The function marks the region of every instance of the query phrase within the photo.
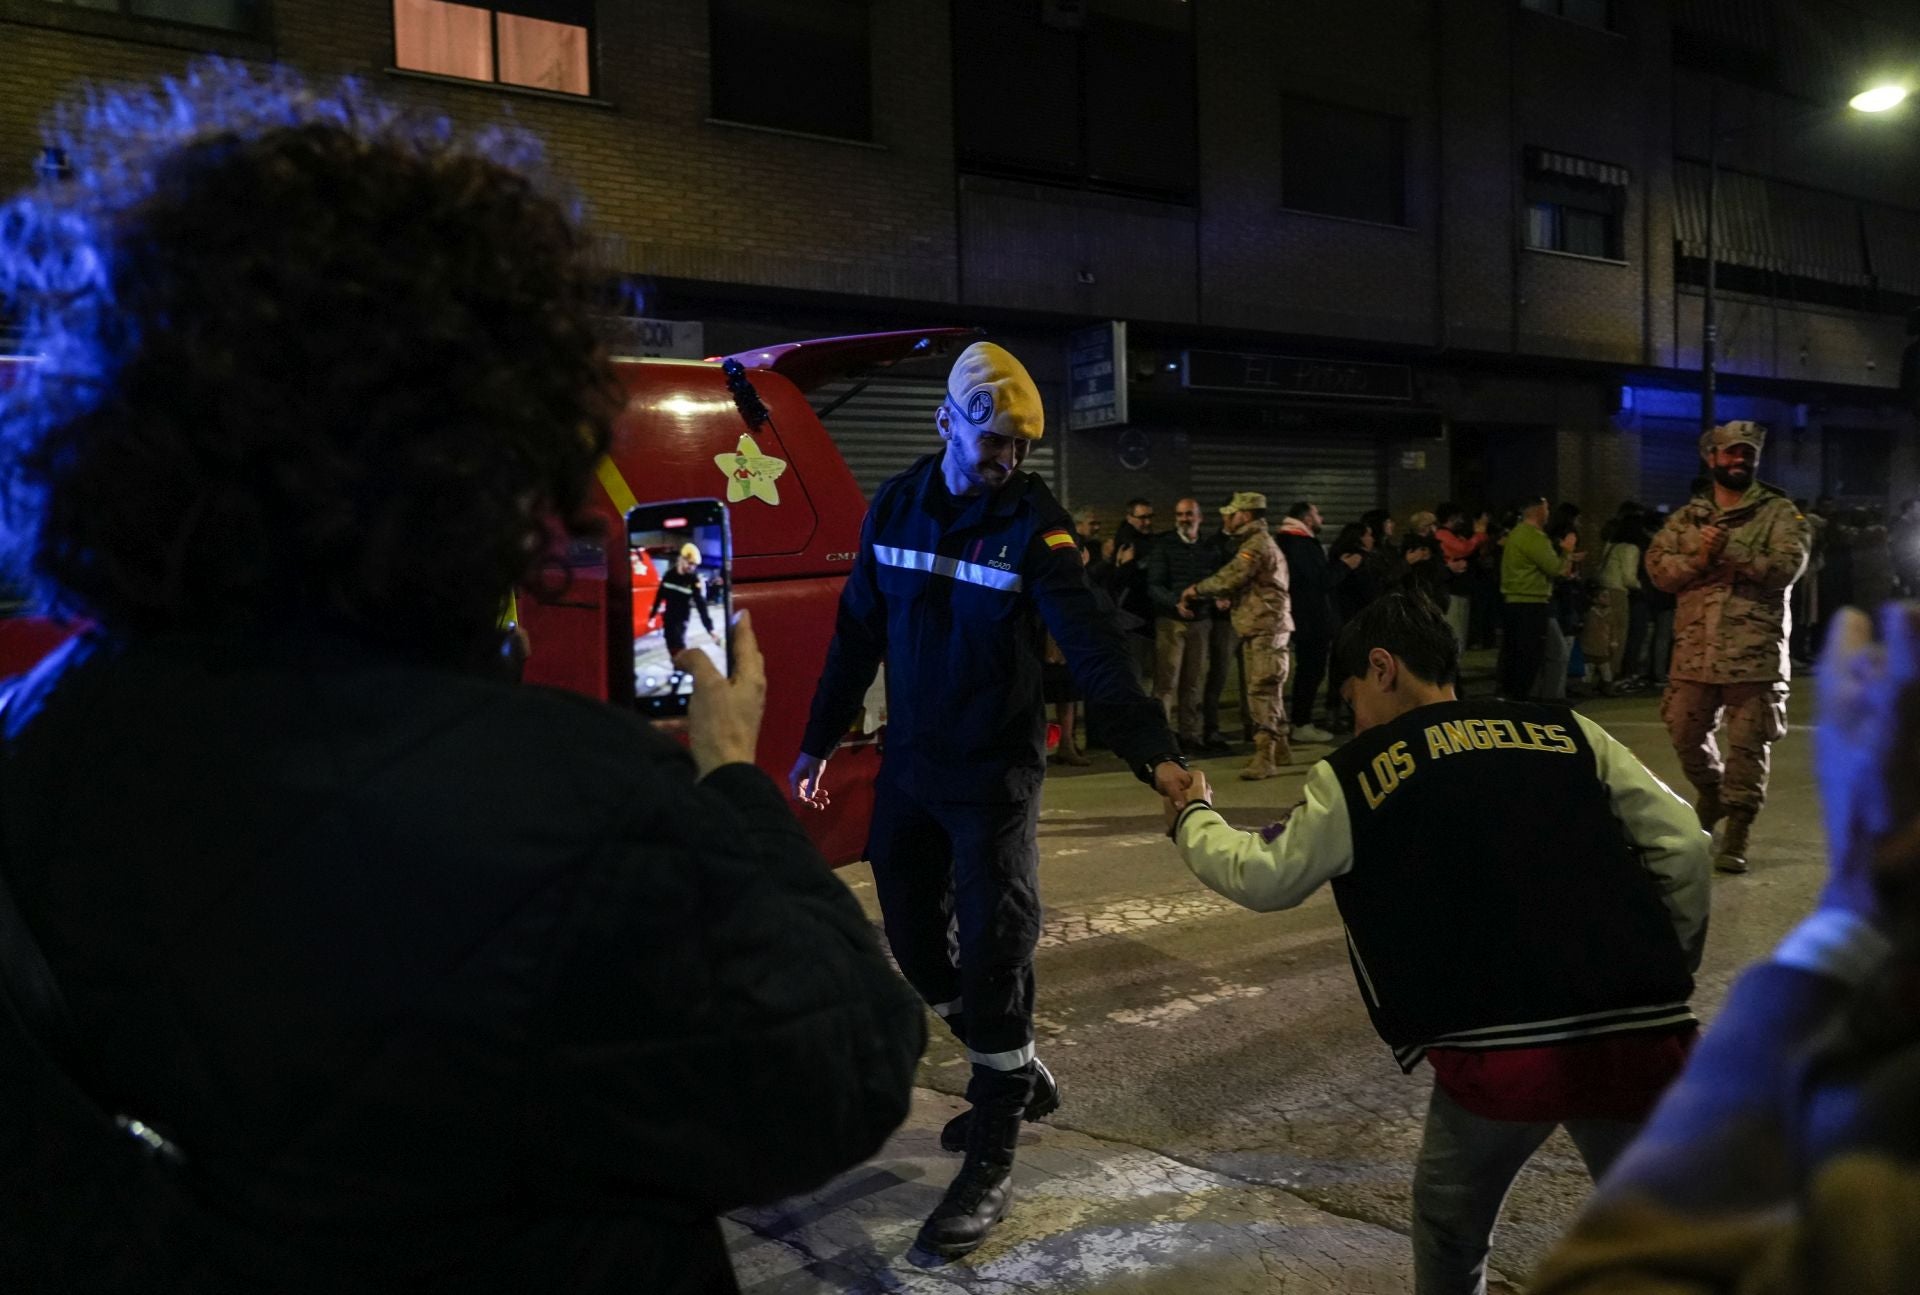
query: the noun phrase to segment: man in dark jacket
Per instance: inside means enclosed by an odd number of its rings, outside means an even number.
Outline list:
[[[1107,590],[1115,606],[1119,609],[1127,648],[1138,682],[1151,691],[1155,673],[1156,624],[1159,614],[1148,589],[1147,559],[1162,536],[1155,532],[1154,504],[1144,497],[1129,499],[1125,518],[1114,534],[1112,563],[1106,572]]]
[[[1045,431],[1042,398],[1023,365],[1002,347],[979,341],[958,356],[933,422],[947,447],[879,486],[870,506],[791,781],[798,799],[823,805],[822,774],[885,658],[889,724],[868,850],[890,945],[903,972],[968,1051],[972,1108],[947,1126],[942,1145],[967,1152],[966,1162],[920,1233],[924,1246],[954,1256],[975,1249],[1008,1209],[1019,1122],[1049,1112],[1059,1101],[1051,1076],[1034,1056],[1032,959],[1039,933],[1037,818],[1046,757],[1041,684],[1044,634],[1050,633],[1113,745],[1142,780],[1158,787],[1185,787],[1188,778],[1163,712],[1138,686],[1110,614],[1089,586],[1067,515],[1039,477],[1018,470],[1027,447]]]
[[[100,1112],[55,1103],[54,1065],[22,1064],[26,1033],[0,1015],[0,1289],[97,1292],[110,1264],[135,1272],[138,1291],[728,1292],[735,1287],[716,1214],[812,1187],[874,1152],[905,1114],[924,1033],[920,1009],[753,755],[766,684],[744,617],[732,682],[696,651],[691,753],[628,711],[496,678],[500,608],[556,532],[582,534],[618,391],[595,343],[585,239],[536,179],[461,136],[389,115],[357,88],[315,92],[217,64],[154,96],[111,96],[67,148],[77,180],[16,203],[0,230],[0,281],[61,286],[25,312],[40,365],[0,408],[18,566],[41,602],[76,612],[96,627],[27,677],[4,711],[4,878],[71,1011],[72,1043],[41,1035]],[[184,1166],[119,1195],[96,1169],[131,1144],[109,1113],[177,1152]]]
[[[1292,739],[1307,743],[1331,742],[1332,733],[1313,724],[1314,704],[1326,674],[1333,633],[1332,585],[1326,552],[1318,537],[1324,523],[1320,510],[1313,502],[1304,500],[1293,503],[1275,538],[1289,569],[1294,661],[1288,713],[1292,721]]]
[[[1303,802],[1263,833],[1237,831],[1208,806],[1205,778],[1194,776],[1194,800],[1170,807],[1173,840],[1198,879],[1225,896],[1260,912],[1292,908],[1330,882],[1344,924],[1354,974],[1376,1029],[1406,1072],[1428,1059],[1436,1078],[1415,1178],[1412,1227],[1416,1288],[1425,1295],[1481,1293],[1491,1232],[1514,1175],[1561,1123],[1597,1179],[1681,1067],[1697,1026],[1688,1002],[1704,942],[1710,894],[1706,836],[1688,807],[1595,722],[1557,708],[1455,697],[1459,649],[1443,614],[1427,600],[1393,592],[1364,609],[1341,629],[1332,668],[1356,714],[1356,737],[1310,771]]]
[[[1215,560],[1215,547],[1201,535],[1201,510],[1197,499],[1183,498],[1175,503],[1175,529],[1157,540],[1147,558],[1147,587],[1156,616],[1155,694],[1175,727],[1184,752],[1191,756],[1203,748],[1201,702],[1207,679],[1211,602],[1194,607],[1181,602],[1180,593],[1210,575],[1221,564]]]

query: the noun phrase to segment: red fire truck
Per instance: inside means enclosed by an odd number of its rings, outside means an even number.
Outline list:
[[[732,595],[735,609],[750,611],[767,664],[768,705],[756,762],[782,782],[798,750],[808,708],[834,626],[839,590],[855,556],[866,500],[806,394],[832,381],[904,362],[943,356],[976,337],[975,329],[946,328],[850,336],[784,344],[712,361],[640,359],[615,362],[628,401],[614,428],[610,454],[600,467],[596,499],[608,522],[605,537],[558,554],[571,577],[559,598],[543,599],[523,590],[515,601],[533,650],[524,675],[528,683],[566,688],[617,704],[631,704],[634,591],[624,529],[624,514],[635,502],[712,496],[728,501],[734,546]],[[877,716],[869,714],[843,744],[831,765],[832,808],[803,818],[830,862],[839,865],[859,857],[864,846],[882,735]],[[24,670],[71,631],[33,618],[0,618],[0,676]]]

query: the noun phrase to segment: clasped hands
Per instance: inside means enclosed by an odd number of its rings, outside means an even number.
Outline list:
[[[1204,601],[1196,586],[1189,586],[1180,593],[1178,600],[1179,612],[1184,619],[1195,619],[1198,613],[1192,604]],[[1217,597],[1212,599],[1213,606],[1218,610],[1225,611],[1231,609],[1232,601],[1224,597]]]
[[[1162,795],[1165,819],[1170,829],[1181,811],[1194,801],[1212,802],[1211,786],[1202,770],[1179,770],[1177,765],[1165,764],[1156,769],[1155,785]],[[1162,781],[1160,772],[1169,769],[1177,770],[1182,776],[1184,782]]]

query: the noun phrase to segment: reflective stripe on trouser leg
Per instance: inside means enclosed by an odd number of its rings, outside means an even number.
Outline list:
[[[1037,879],[1037,842],[1038,796],[1019,802],[928,806],[951,840],[955,924],[958,941],[961,994],[966,1022],[968,1055],[977,1066],[998,1072],[1019,1069],[1032,1059],[1034,986],[1032,960],[1041,924]]]
[[[968,1049],[966,1053],[968,1060],[973,1064],[1001,1071],[1015,1070],[1032,1062],[1035,1057],[1035,1048],[1031,1042],[1020,1048],[998,1053],[982,1053]]]

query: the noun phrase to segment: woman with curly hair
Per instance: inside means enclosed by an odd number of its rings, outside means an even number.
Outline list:
[[[0,500],[11,567],[44,607],[91,627],[5,693],[0,871],[21,920],[4,941],[17,1016],[0,1016],[0,1287],[34,1290],[731,1291],[717,1211],[811,1187],[874,1151],[904,1115],[924,1030],[916,997],[886,966],[869,926],[752,759],[765,680],[744,622],[732,682],[697,661],[691,754],[629,713],[499,678],[500,608],[562,536],[589,533],[588,492],[619,397],[591,326],[584,235],[526,137],[407,118],[349,83],[329,91],[215,62],[154,90],[98,93],[54,132],[73,173],[22,195],[0,213],[0,291],[23,311],[34,365],[0,403]],[[25,929],[66,1006],[21,991]],[[133,1143],[156,1149],[145,1170],[103,1173]],[[781,1138],[754,1137],[751,1114],[779,1111]]]

